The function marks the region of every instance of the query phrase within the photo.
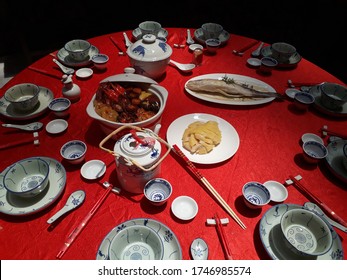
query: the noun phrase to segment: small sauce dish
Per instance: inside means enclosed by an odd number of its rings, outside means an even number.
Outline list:
[[[180,196],[175,198],[171,205],[171,209],[173,214],[178,218],[182,220],[190,220],[194,218],[197,215],[198,211],[198,206],[195,200],[192,198],[188,196]]]
[[[92,76],[93,74],[93,70],[89,68],[80,68],[80,69],[76,71],[76,76],[81,79],[86,79]]]
[[[46,126],[46,131],[51,134],[58,134],[64,132],[68,127],[68,123],[66,120],[62,119],[57,119],[50,121]]]
[[[286,200],[288,196],[288,192],[285,186],[279,182],[271,180],[267,181],[262,184],[267,188],[270,193],[270,200],[274,202],[282,202]]]
[[[104,162],[100,160],[91,160],[83,164],[80,171],[83,178],[90,180],[98,179],[104,175],[106,171],[106,166]]]
[[[250,66],[255,67],[259,67],[261,64],[261,60],[257,58],[250,58],[248,59],[247,60],[247,64]]]
[[[301,139],[303,143],[307,142],[308,141],[315,141],[321,143],[323,146],[324,144],[324,143],[323,139],[319,136],[313,133],[306,133],[302,135]]]
[[[92,61],[94,65],[95,68],[99,70],[103,70],[106,69],[107,63],[109,61],[109,57],[105,54],[97,54],[93,56],[92,57]]]

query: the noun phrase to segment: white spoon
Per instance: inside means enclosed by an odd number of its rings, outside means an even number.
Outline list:
[[[188,45],[194,44],[195,42],[192,38],[191,36],[190,29],[187,29],[187,37],[186,41]]]
[[[66,213],[74,209],[83,203],[83,202],[85,198],[85,193],[83,190],[79,190],[74,192],[73,192],[67,200],[67,201],[63,208],[62,208],[49,219],[47,221],[48,224],[50,224],[57,220],[59,218]]]
[[[170,64],[172,64],[178,68],[180,70],[184,72],[188,72],[192,71],[195,67],[196,65],[191,63],[189,64],[185,64],[179,63],[171,59],[170,60]]]
[[[42,128],[43,124],[44,123],[38,122],[32,122],[34,123],[25,124],[25,125],[7,124],[2,124],[3,127],[11,128],[15,128],[27,131],[36,131]]]
[[[314,212],[319,216],[324,218],[325,219],[333,226],[345,232],[347,232],[347,227],[345,227],[342,225],[336,222],[327,216],[319,206],[315,204],[310,202],[306,202],[303,206]]]
[[[208,258],[208,246],[204,240],[200,238],[195,238],[191,244],[190,249],[192,257],[195,260],[207,260]]]
[[[251,55],[254,57],[259,57],[260,55],[261,50],[264,44],[264,42],[262,42],[257,49],[252,52]]]
[[[62,64],[57,60],[53,58],[53,62],[55,62],[59,67],[62,71],[64,73],[68,75],[73,74],[75,70],[72,68],[67,67]]]

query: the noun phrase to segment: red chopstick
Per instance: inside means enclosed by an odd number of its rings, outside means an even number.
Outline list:
[[[228,244],[224,230],[223,226],[220,221],[218,214],[216,213],[214,217],[215,221],[216,221],[217,231],[218,234],[221,241],[222,246],[225,256],[225,257],[227,260],[231,260],[233,259],[231,253],[231,251]]]
[[[233,50],[233,53],[239,55],[241,55],[247,50],[259,43],[259,41],[255,41],[243,47],[238,50]]]
[[[126,50],[122,48],[118,41],[111,36],[109,37],[110,39],[117,48],[119,51],[119,52],[123,52],[121,53],[126,54]]]
[[[48,76],[58,79],[62,79],[62,76],[59,76],[48,72],[44,70],[40,69],[30,66],[27,68],[31,70],[42,74]]]
[[[293,82],[292,80],[288,80],[287,82],[290,87],[294,87],[309,86],[307,87],[311,86],[315,86],[321,83],[307,82]]]
[[[289,178],[293,181],[294,185],[306,195],[309,199],[313,200],[313,202],[322,207],[323,210],[332,218],[341,224],[345,226],[347,226],[347,223],[340,217],[329,207],[317,197],[313,194],[305,187],[293,176],[289,176]]]
[[[347,139],[347,134],[344,134],[330,130],[327,127],[323,126],[323,129],[322,127],[321,131],[326,133],[327,134],[331,136],[334,136],[339,137],[343,139]]]
[[[56,258],[61,259],[62,257],[71,245],[81,232],[86,226],[87,224],[96,212],[105,200],[110,192],[111,192],[113,187],[110,183],[104,182],[104,185],[108,187],[107,188],[103,194],[81,222],[76,228],[74,228],[64,243],[64,244],[61,249],[58,253],[56,257]]]

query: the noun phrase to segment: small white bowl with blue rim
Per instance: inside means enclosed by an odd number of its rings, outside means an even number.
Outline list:
[[[147,182],[144,188],[144,194],[145,196],[153,205],[160,206],[164,204],[172,194],[172,186],[167,180],[160,178],[155,178]]]
[[[87,151],[87,146],[83,141],[79,140],[72,140],[67,142],[61,147],[60,152],[61,156],[70,163],[73,164],[77,164],[81,163],[84,159]]]
[[[258,182],[253,181],[249,182],[248,182],[243,186],[242,191],[243,197],[246,205],[251,209],[259,209],[270,202],[271,196],[269,190],[262,184]]]

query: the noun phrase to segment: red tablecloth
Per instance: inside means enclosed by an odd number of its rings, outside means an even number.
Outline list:
[[[294,69],[275,69],[271,76],[262,76],[253,68],[247,66],[246,61],[254,48],[245,52],[242,57],[234,55],[231,51],[250,43],[253,39],[231,34],[229,41],[214,55],[204,55],[202,65],[196,68],[189,74],[182,74],[176,68],[168,66],[165,76],[157,82],[169,91],[168,101],[163,114],[159,136],[165,139],[168,126],[178,117],[192,113],[212,114],[226,120],[236,129],[240,139],[240,146],[233,157],[219,164],[196,166],[248,227],[244,230],[229,217],[230,222],[225,228],[234,259],[270,259],[262,244],[259,232],[260,220],[266,211],[275,205],[270,203],[259,210],[250,210],[243,204],[241,190],[245,182],[275,180],[283,182],[291,175],[300,174],[303,178],[301,182],[344,219],[347,220],[346,201],[346,184],[335,177],[324,162],[314,166],[303,163],[300,139],[302,134],[308,132],[320,134],[320,128],[324,125],[341,132],[346,129],[346,118],[331,117],[312,107],[305,113],[299,113],[294,109],[292,100],[277,101],[257,106],[232,106],[201,101],[189,95],[184,89],[185,82],[194,76],[213,73],[225,73],[245,75],[264,81],[281,93],[287,89],[287,80],[314,82],[328,81],[342,83],[336,78],[303,58]],[[123,44],[123,33],[119,32],[88,39],[95,46],[110,57],[106,72],[96,72],[89,80],[79,80],[74,75],[74,82],[81,87],[81,100],[72,104],[68,120],[69,126],[64,134],[56,136],[49,135],[44,129],[39,132],[40,146],[30,144],[1,150],[0,171],[21,158],[43,156],[54,158],[63,164],[67,173],[66,187],[60,198],[46,209],[35,214],[26,216],[14,216],[1,213],[0,231],[2,242],[0,249],[0,259],[54,259],[69,234],[85,216],[104,191],[101,183],[106,180],[117,186],[114,157],[97,147],[105,136],[98,124],[87,115],[86,108],[102,79],[122,72],[129,65],[128,56],[121,56],[109,37],[113,37]],[[62,259],[95,259],[100,244],[106,235],[117,225],[134,218],[152,218],[165,224],[176,234],[182,249],[183,259],[190,259],[189,247],[194,238],[200,237],[207,241],[209,248],[209,259],[223,259],[224,255],[214,227],[206,226],[206,219],[217,213],[222,219],[229,216],[199,184],[176,157],[170,154],[162,163],[160,176],[171,182],[174,192],[166,205],[160,209],[150,206],[141,195],[130,196],[110,194],[104,203],[66,253]],[[80,176],[80,166],[72,166],[63,161],[60,155],[60,148],[67,140],[80,139],[87,143],[88,149],[85,160],[100,159],[107,164],[107,172],[99,182],[88,182]],[[56,97],[62,96],[62,84],[60,80],[25,69],[13,78],[1,91],[1,96],[9,87],[22,82],[30,82],[51,89]],[[193,220],[185,222],[175,219],[170,210],[171,202],[179,195],[189,195],[198,202],[199,212]],[[71,193],[79,189],[86,191],[86,199],[83,205],[66,216],[52,228],[48,228],[47,219],[63,206]],[[1,143],[8,143],[19,139],[30,138],[31,134],[0,127]],[[52,60],[52,55],[47,56],[35,62],[33,66],[61,76],[60,71]],[[187,46],[179,49],[173,47],[172,59],[184,63],[192,62],[192,54]],[[309,200],[293,186],[289,186],[287,203],[302,205]],[[168,28],[168,43],[173,46],[183,29]],[[56,117],[47,112],[35,119],[46,124]],[[337,229],[343,244],[343,249],[347,250],[346,234]],[[14,122],[2,117],[1,122]],[[127,31],[127,35],[131,38],[131,31]]]

